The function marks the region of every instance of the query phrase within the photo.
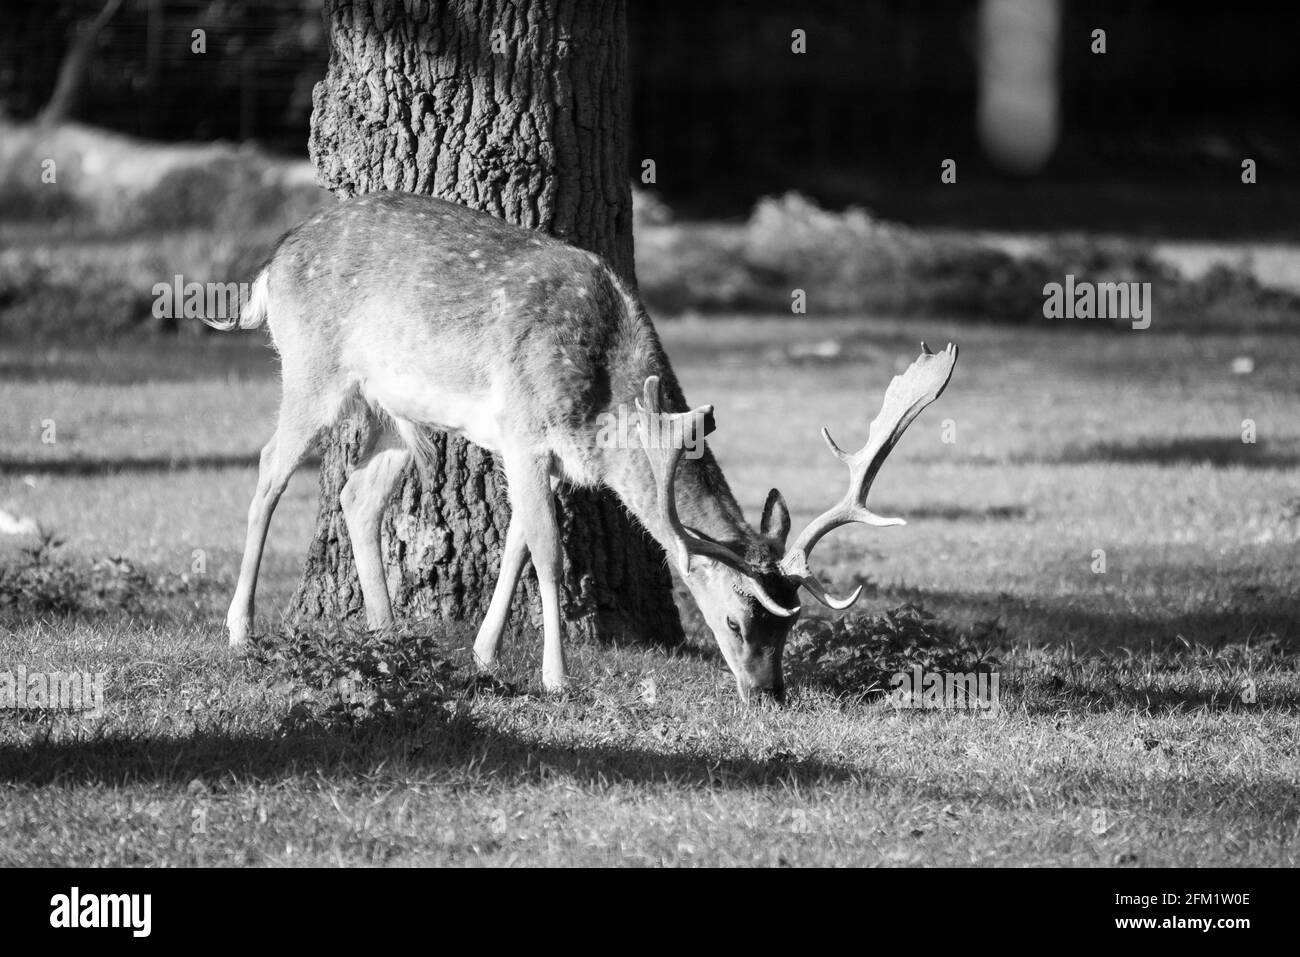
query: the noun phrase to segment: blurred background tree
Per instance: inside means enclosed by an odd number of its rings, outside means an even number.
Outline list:
[[[39,120],[43,123],[57,123],[68,119],[80,96],[99,45],[100,36],[122,6],[122,0],[106,0],[95,13],[74,20],[71,26],[67,47],[63,55],[53,92],[40,113]],[[69,7],[89,14],[92,9],[83,4],[70,4]]]
[[[274,149],[305,154],[312,85],[323,76],[327,54],[320,0],[277,0],[267,3],[220,0],[55,0],[47,4],[5,3],[4,30],[0,35],[0,108],[18,120],[41,115],[78,120],[138,136],[163,140],[256,139]],[[195,30],[202,30],[202,52],[196,52]]]

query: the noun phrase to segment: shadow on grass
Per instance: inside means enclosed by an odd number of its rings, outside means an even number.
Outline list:
[[[1009,641],[991,645],[997,655],[1010,643],[1034,646],[1036,658],[1032,669],[1006,655],[1001,687],[1032,715],[1061,711],[1167,713],[1193,710],[1232,711],[1259,709],[1300,710],[1300,597],[1277,590],[1254,595],[1248,605],[1216,605],[1190,613],[1159,615],[1079,605],[1077,596],[1069,601],[998,593],[890,589],[887,596],[925,604],[944,618],[984,622],[997,621]],[[1253,682],[1254,704],[1242,701],[1248,682]]]
[[[220,454],[130,457],[114,459],[45,459],[0,457],[0,475],[27,474],[62,477],[104,476],[125,473],[163,473],[189,470],[258,468],[260,457],[258,453]],[[319,456],[313,454],[303,461],[298,470],[313,469],[319,467]]]
[[[921,505],[923,506],[900,509],[892,509],[886,506],[876,509],[882,514],[902,514],[909,520],[970,521],[1016,521],[1031,517],[1028,508],[1022,505],[999,505],[980,507]]]
[[[81,343],[59,344],[20,342],[0,348],[0,378],[9,383],[42,383],[60,380],[86,385],[144,385],[167,382],[189,382],[218,379],[229,382],[232,390],[238,390],[245,382],[275,380],[278,366],[262,332],[249,332],[177,336],[156,334],[131,337],[100,347],[88,347]]]
[[[445,773],[512,781],[541,781],[556,773],[591,787],[623,782],[746,788],[783,787],[847,780],[861,773],[835,763],[781,753],[758,756],[725,756],[690,747],[678,751],[652,734],[663,715],[642,702],[620,703],[599,688],[583,689],[538,703],[528,701],[512,666],[491,677],[454,665],[446,652],[465,635],[463,626],[368,630],[347,626],[319,629],[285,627],[280,633],[254,636],[246,656],[228,665],[256,682],[293,693],[289,703],[263,711],[244,728],[235,712],[211,715],[215,726],[175,735],[152,726],[134,733],[116,730],[75,739],[37,732],[22,743],[0,743],[0,781],[29,784],[221,781],[233,778],[275,778],[327,770],[361,778],[389,765],[421,774]],[[528,728],[544,728],[559,723],[580,732],[581,743],[541,740],[511,725],[499,728],[492,699],[507,701],[516,718],[521,708]],[[34,722],[38,732],[49,726],[50,712],[30,711],[0,717]],[[674,647],[673,657],[714,657],[710,648]],[[466,707],[473,699],[488,699],[485,710]]]
[[[447,787],[492,789],[554,785],[557,780],[603,792],[619,784],[735,791],[771,790],[782,795],[794,789],[844,785],[871,790],[884,800],[903,792],[908,800],[962,801],[997,807],[1022,807],[1024,784],[957,769],[951,775],[917,779],[914,774],[879,770],[784,754],[763,758],[726,758],[693,751],[667,752],[623,745],[568,745],[531,741],[458,713],[431,708],[418,722],[372,719],[351,730],[330,732],[313,728],[284,733],[241,734],[206,731],[183,737],[94,738],[0,746],[0,782],[26,788],[163,786],[183,789],[202,781],[204,794],[236,791],[252,781],[264,785],[310,779],[312,788],[326,782],[383,786],[386,778],[400,784],[407,776],[446,773]],[[1068,761],[1060,765],[1059,777],[1042,785],[1089,808],[1100,791],[1117,801],[1202,814],[1269,808],[1269,814],[1295,820],[1299,800],[1289,774],[1281,771],[1256,777],[1248,790],[1232,779],[1190,779],[1175,770],[1194,740],[1126,739],[1121,732],[1113,744],[1159,772],[1155,778],[1117,772],[1082,774]],[[977,769],[984,763],[977,755],[965,763]]]
[[[1255,702],[1243,702],[1244,677],[1234,679],[1226,674],[1219,676],[1214,688],[1185,688],[1156,685],[1160,678],[1151,679],[1150,685],[1140,676],[1128,675],[1129,683],[1119,683],[1117,673],[1102,669],[1102,673],[1090,679],[1079,680],[1068,677],[1042,675],[1028,681],[1017,680],[1005,685],[1002,694],[1010,692],[1029,715],[1047,715],[1065,712],[1091,714],[1117,712],[1147,716],[1163,716],[1198,711],[1252,713],[1258,714],[1261,710],[1295,712],[1300,709],[1300,693],[1293,684],[1278,692],[1258,692]],[[1166,681],[1177,681],[1178,672],[1161,676]]]
[[[272,779],[323,771],[361,777],[385,767],[407,767],[414,773],[445,771],[459,775],[472,768],[475,776],[513,783],[542,782],[558,774],[582,785],[604,787],[619,783],[668,784],[690,787],[769,788],[824,784],[860,779],[862,772],[833,763],[781,754],[764,759],[718,757],[703,753],[659,751],[612,742],[608,745],[539,743],[487,725],[454,710],[431,707],[417,715],[366,718],[350,728],[301,727],[295,730],[243,734],[203,731],[187,736],[106,737],[64,741],[38,740],[21,745],[0,744],[0,781],[30,786],[71,785],[185,784],[197,778],[214,784],[234,778]]]
[[[1263,441],[1246,443],[1237,438],[1212,436],[1144,440],[1138,443],[1121,443],[1105,442],[1087,446],[1072,446],[1050,459],[1032,457],[1026,461],[1049,461],[1056,464],[1087,464],[1094,463],[1182,465],[1242,466],[1256,468],[1280,468],[1300,466],[1300,452]]]
[[[1212,647],[1274,638],[1291,647],[1300,647],[1300,595],[1277,590],[1260,591],[1237,603],[1214,603],[1197,610],[1166,614],[1144,613],[1114,608],[1115,596],[1098,596],[1091,605],[1082,604],[1083,596],[1071,596],[1059,599],[991,592],[900,589],[885,589],[886,598],[922,602],[944,616],[966,619],[997,619],[1004,622],[1011,638],[1055,645],[1071,642],[1083,647],[1111,652],[1126,648],[1139,652],[1153,647],[1173,649],[1184,642]]]

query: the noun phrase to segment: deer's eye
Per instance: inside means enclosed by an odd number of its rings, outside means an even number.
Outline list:
[[[738,636],[742,633],[739,625],[733,618],[729,617],[726,620],[727,626],[734,634]]]

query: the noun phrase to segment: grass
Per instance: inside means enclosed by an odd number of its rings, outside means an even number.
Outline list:
[[[794,638],[792,703],[783,710],[740,707],[728,671],[685,602],[690,645],[672,654],[636,648],[571,648],[574,691],[559,699],[540,691],[540,648],[509,645],[498,683],[471,674],[468,636],[425,621],[388,635],[280,629],[277,613],[293,587],[315,513],[314,477],[298,475],[277,512],[259,594],[265,638],[247,659],[226,652],[220,622],[235,574],[256,450],[269,432],[277,398],[274,367],[257,334],[205,344],[187,338],[52,350],[1,348],[0,509],[37,519],[65,542],[46,555],[74,610],[36,609],[31,574],[0,609],[0,669],[106,671],[105,716],[0,711],[0,864],[849,864],[1296,865],[1300,809],[1295,558],[1299,537],[1300,337],[1222,333],[1181,336],[857,318],[804,324],[737,316],[660,324],[690,398],[718,406],[714,445],[741,502],[753,517],[771,484],[783,489],[799,524],[839,495],[843,476],[816,433],[825,423],[844,447],[860,441],[889,376],[915,355],[919,338],[963,347],[952,386],[904,438],[873,490],[873,508],[909,518],[907,529],[838,531],[820,546],[816,563],[841,591],[863,581],[867,597],[843,624],[814,618]],[[1001,674],[1001,714],[897,710],[878,693],[887,669],[918,659],[964,669],[982,660]],[[11,541],[0,560],[12,572],[32,563]],[[1240,441],[1246,418],[1256,422],[1257,442]],[[1241,356],[1255,360],[1249,375],[1232,371]],[[58,441],[40,441],[49,418]]]

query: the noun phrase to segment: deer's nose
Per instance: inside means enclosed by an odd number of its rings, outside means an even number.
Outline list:
[[[740,687],[742,702],[748,705],[763,704],[783,705],[786,699],[785,690],[783,683],[749,682]]]
[[[768,652],[747,662],[742,681],[747,687],[743,696],[748,703],[765,702],[783,704],[785,700],[785,687],[778,653]]]

